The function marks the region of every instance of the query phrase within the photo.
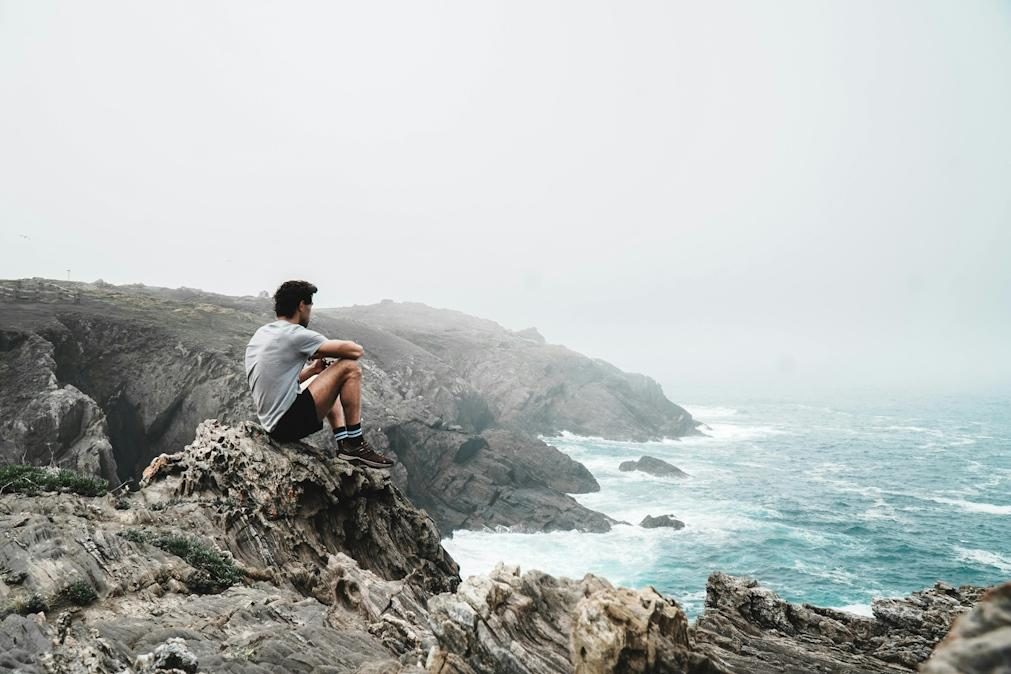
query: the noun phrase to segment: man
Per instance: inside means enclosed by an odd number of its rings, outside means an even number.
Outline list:
[[[276,320],[259,328],[248,343],[245,356],[246,376],[256,405],[259,421],[272,437],[280,441],[298,440],[321,429],[324,417],[330,422],[339,458],[377,468],[388,468],[393,462],[370,447],[363,437],[361,425],[361,369],[357,360],[363,356],[363,348],[353,341],[331,340],[308,328],[316,286],[305,281],[287,281],[278,288],[274,296]],[[312,377],[316,377],[300,393],[299,385]],[[327,364],[325,357],[338,359]]]

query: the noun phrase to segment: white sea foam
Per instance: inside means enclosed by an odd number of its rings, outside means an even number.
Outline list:
[[[681,406],[691,413],[692,417],[698,420],[705,422],[711,419],[731,417],[738,414],[739,410],[728,407],[689,404]]]
[[[970,501],[962,499],[955,499],[936,496],[921,497],[939,503],[955,506],[965,511],[970,512],[998,515],[1011,515],[1011,505],[1001,505],[982,502]]]
[[[443,539],[443,545],[460,565],[462,577],[489,572],[500,561],[519,565],[522,571],[536,569],[554,575],[580,579],[586,572],[601,575],[618,584],[630,584],[643,569],[653,567],[663,551],[665,540],[678,533],[668,529],[647,529],[636,526],[614,525],[609,533],[588,534],[571,531],[563,531],[544,533],[507,533],[484,531],[456,531],[451,539]]]
[[[811,576],[824,579],[838,584],[853,585],[859,584],[860,580],[854,573],[840,567],[826,568],[818,568],[812,567],[799,560],[794,560],[794,569],[801,573]]]
[[[846,612],[866,617],[874,617],[871,605],[869,604],[850,604],[833,608],[837,610]]]
[[[958,560],[965,562],[989,566],[997,569],[1005,573],[1011,573],[1011,558],[1005,557],[990,551],[954,546]]]

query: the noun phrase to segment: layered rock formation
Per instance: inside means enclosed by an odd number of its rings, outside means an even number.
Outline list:
[[[585,508],[566,495],[600,488],[584,468],[533,435],[564,430],[626,437],[661,437],[693,432],[695,423],[685,411],[667,400],[654,382],[546,343],[535,332],[512,333],[491,322],[411,304],[385,303],[377,306],[315,312],[312,327],[332,337],[355,339],[364,345],[364,416],[371,443],[398,456],[392,479],[416,501],[429,509],[447,534],[457,527],[509,526],[527,530],[570,528],[599,531],[609,528],[608,518]],[[43,282],[48,291],[33,295],[9,281],[0,284],[13,290],[0,300],[0,461],[69,467],[119,483],[138,479],[140,471],[157,454],[176,452],[192,440],[195,426],[208,417],[231,423],[254,418],[242,364],[245,345],[257,327],[273,319],[270,300],[247,297],[235,298],[196,290]],[[322,446],[328,442],[325,431],[308,442]]]
[[[720,658],[731,670],[758,674],[777,672],[892,672],[915,669],[930,656],[932,649],[947,632],[955,618],[968,610],[979,597],[982,588],[967,585],[956,589],[941,583],[903,598],[876,599],[872,604],[873,618],[807,604],[789,604],[754,579],[729,576],[715,571],[708,579],[704,612],[692,627],[691,634],[699,651]]]
[[[441,546],[434,522],[405,498],[387,474],[327,458],[305,443],[276,444],[252,423],[230,426],[211,420],[199,425],[195,440],[183,452],[160,456],[146,469],[140,490],[89,498],[70,494],[0,494],[0,670],[41,673],[189,671],[193,672],[424,672],[438,673],[549,672],[760,673],[771,672],[912,672],[952,622],[980,597],[981,588],[937,586],[905,598],[876,600],[873,619],[810,605],[789,604],[751,579],[711,574],[704,613],[690,625],[676,600],[651,589],[622,589],[590,574],[577,581],[504,565],[460,583],[456,565]],[[976,656],[977,672],[1007,650],[1007,587],[990,592],[938,650],[937,671],[948,674]]]
[[[380,672],[416,668],[435,641],[414,626],[424,626],[426,599],[436,592],[453,590],[459,582],[456,565],[439,543],[439,534],[429,516],[413,507],[383,473],[324,458],[306,444],[276,445],[250,423],[231,428],[210,420],[199,428],[194,442],[182,453],[161,456],[145,471],[144,488],[133,494],[92,498],[69,495],[0,495],[0,567],[5,570],[0,588],[2,664],[28,672],[123,672],[171,638],[182,638],[203,672],[354,671],[366,664]]]

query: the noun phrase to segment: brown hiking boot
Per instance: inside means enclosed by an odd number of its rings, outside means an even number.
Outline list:
[[[347,440],[339,441],[339,447],[338,458],[354,463],[362,464],[374,468],[388,468],[393,465],[393,461],[381,454],[373,450],[366,441],[362,440],[361,444],[357,446],[352,446]]]

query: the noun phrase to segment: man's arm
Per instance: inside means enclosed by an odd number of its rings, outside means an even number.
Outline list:
[[[362,357],[364,350],[360,345],[352,341],[344,340],[326,340],[311,357],[316,358],[324,357],[337,358],[344,358],[357,360]]]
[[[323,358],[319,358],[313,360],[310,364],[302,368],[298,376],[298,382],[301,383],[321,372],[325,369],[326,365]]]

